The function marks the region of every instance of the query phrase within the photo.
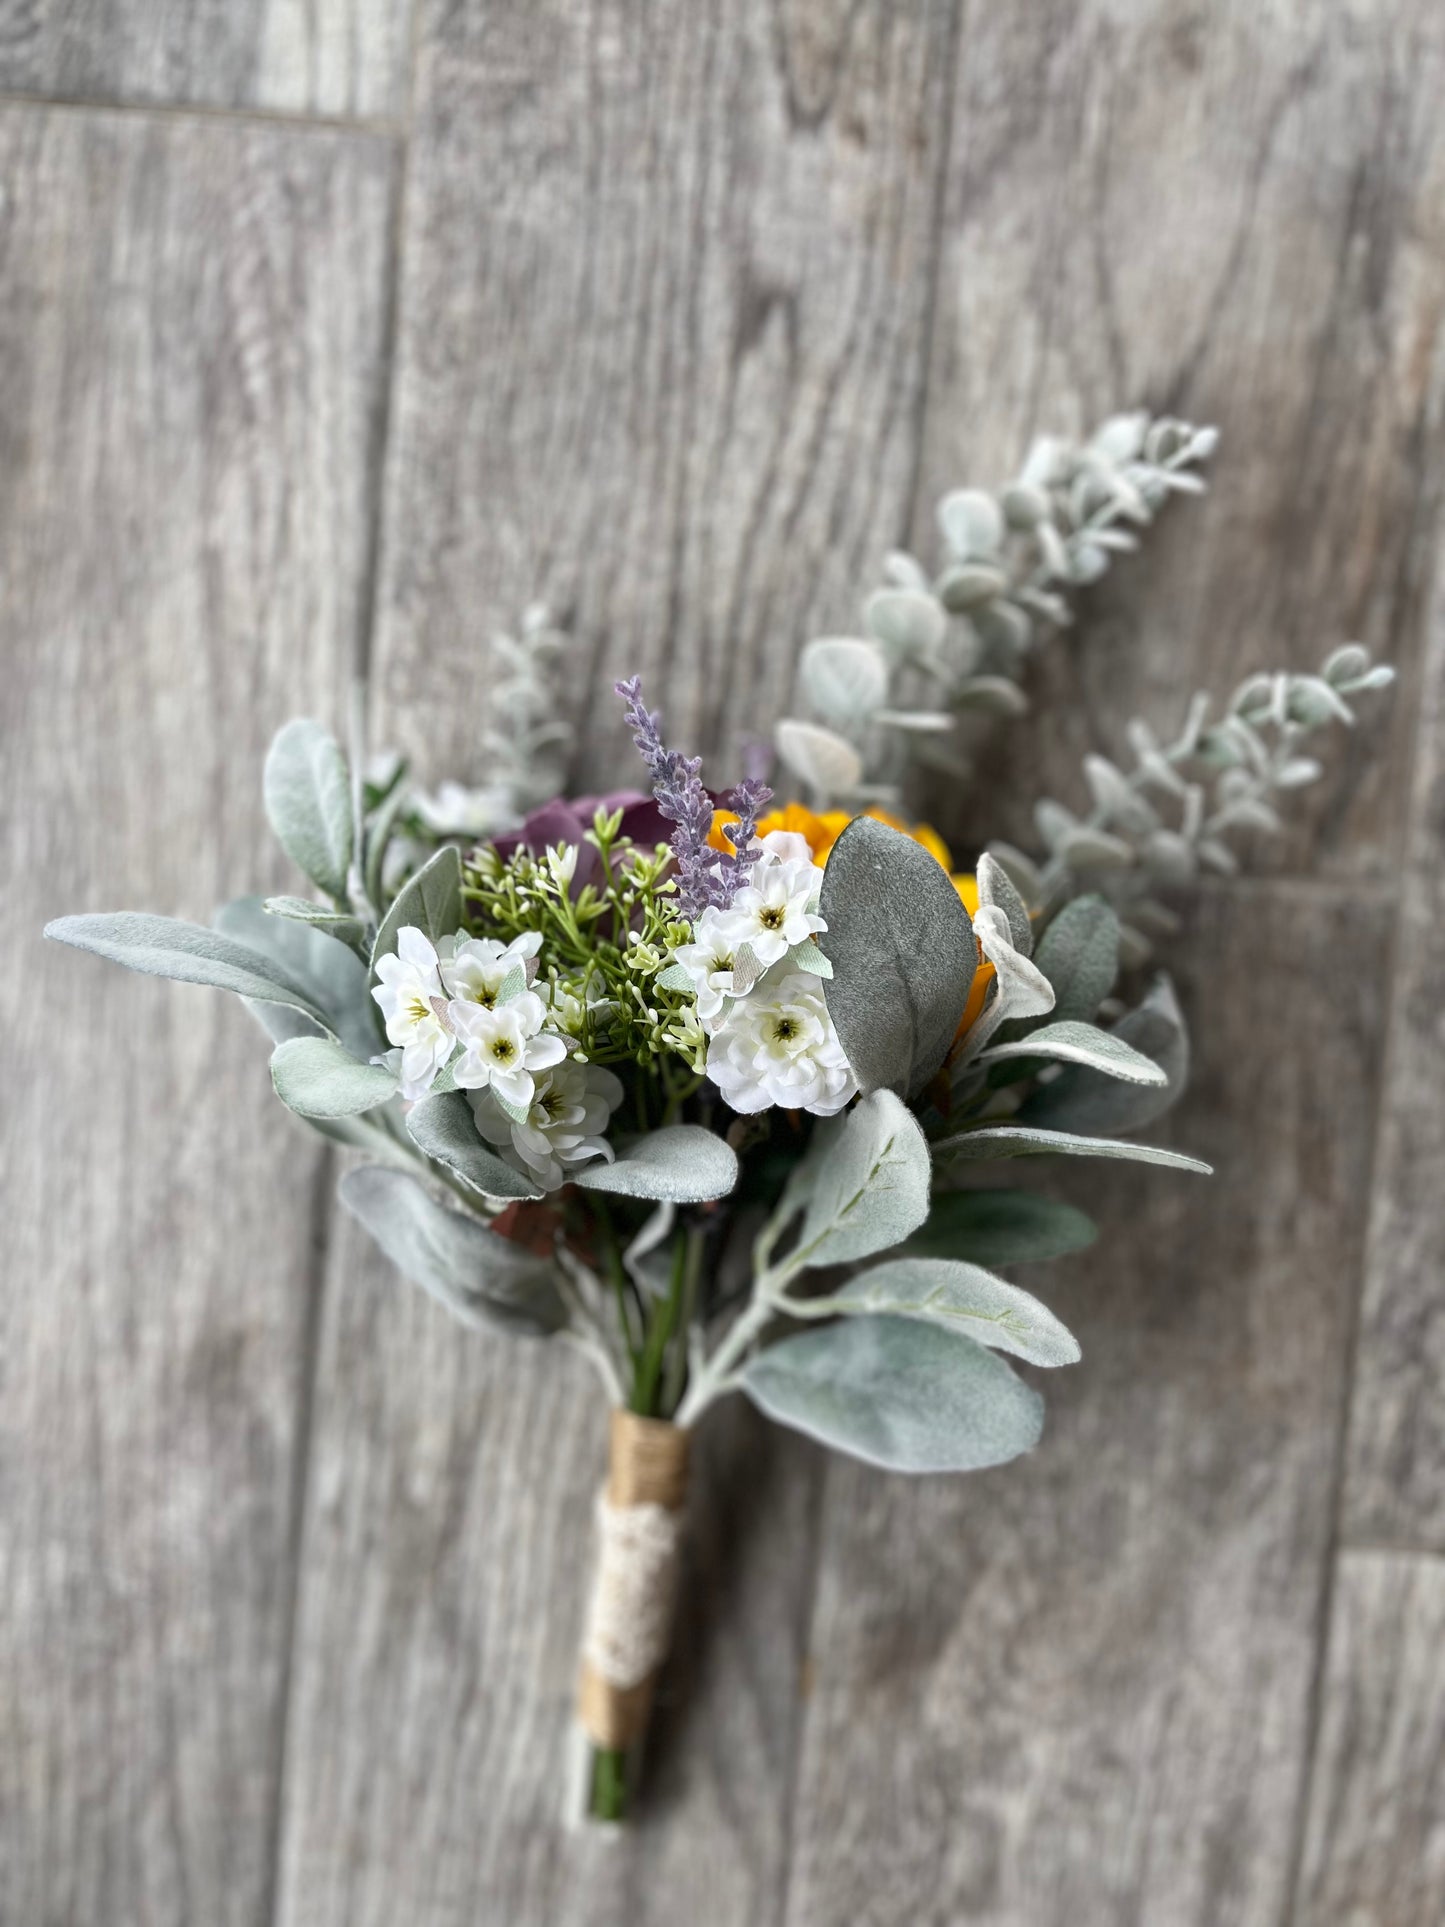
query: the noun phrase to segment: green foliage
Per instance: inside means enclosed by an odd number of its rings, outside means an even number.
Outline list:
[[[1211,1166],[1183,1154],[1115,1139],[1089,1137],[1023,1125],[1002,1123],[981,1126],[938,1141],[932,1148],[938,1162],[1046,1155],[1090,1156],[1147,1162],[1209,1175]]]
[[[64,917],[46,925],[45,936],[144,973],[227,990],[253,1001],[287,1006],[326,1029],[328,1021],[305,985],[279,961],[215,931],[179,920],[128,911]]]
[[[966,1259],[989,1268],[1056,1258],[1088,1247],[1098,1235],[1092,1220],[1073,1207],[1043,1194],[1020,1190],[969,1190],[935,1193],[926,1222],[909,1237],[905,1249],[908,1256]]]
[[[345,903],[354,832],[346,762],[332,736],[317,723],[299,718],[284,725],[274,739],[265,762],[263,783],[266,812],[277,838],[298,868],[339,903]]]
[[[1118,919],[1110,905],[1097,895],[1085,895],[1068,902],[1050,922],[1038,944],[1035,961],[1055,991],[1053,1020],[1091,1021],[1117,978],[1119,951]]]
[[[461,886],[461,859],[455,847],[447,844],[436,851],[424,866],[406,881],[389,908],[379,928],[371,959],[371,982],[376,982],[376,963],[396,952],[398,932],[405,927],[418,927],[434,944],[446,935],[456,932],[462,921]]]
[[[308,1119],[335,1119],[356,1116],[385,1103],[397,1093],[396,1074],[382,1066],[360,1063],[331,1037],[298,1037],[279,1043],[271,1058],[272,1081],[277,1094],[290,1109]]]
[[[785,1266],[790,1271],[853,1261],[898,1244],[927,1218],[931,1169],[928,1147],[917,1120],[894,1093],[881,1089],[860,1100],[849,1113],[818,1126],[808,1152],[789,1181],[773,1222],[779,1234],[801,1209],[804,1219]]]
[[[853,1317],[781,1340],[751,1358],[741,1376],[742,1390],[770,1417],[869,1464],[902,1473],[970,1471],[1006,1462],[1033,1448],[1042,1431],[1043,1401],[993,1352],[961,1332],[942,1329],[906,1316]]]
[[[575,1181],[584,1190],[611,1193],[631,1198],[677,1204],[706,1202],[725,1197],[734,1189],[738,1178],[738,1156],[722,1137],[696,1124],[677,1124],[619,1143],[613,1161],[599,1160],[580,1168]]]
[[[1188,1031],[1169,978],[1159,975],[1140,1004],[1118,1021],[1109,1034],[1155,1062],[1161,1071],[1161,1083],[1150,1087],[1126,1084],[1079,1064],[1029,1094],[1017,1114],[1019,1123],[1092,1135],[1112,1135],[1144,1128],[1177,1101],[1187,1083],[1189,1063]]]
[[[537,1186],[498,1156],[478,1133],[469,1101],[464,1093],[457,1091],[439,1093],[435,1090],[410,1108],[405,1125],[410,1136],[424,1154],[447,1168],[461,1183],[480,1196],[494,1200],[534,1199],[541,1195]]]
[[[962,1332],[984,1346],[1014,1354],[1037,1366],[1055,1367],[1079,1361],[1079,1345],[1051,1312],[1030,1294],[972,1263],[907,1255],[875,1267],[853,1279],[824,1305],[846,1315],[888,1313]]]

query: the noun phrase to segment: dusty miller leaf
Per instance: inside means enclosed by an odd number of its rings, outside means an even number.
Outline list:
[[[285,724],[273,740],[265,762],[263,780],[265,808],[275,834],[290,858],[315,883],[338,901],[346,899],[348,870],[351,859],[353,827],[347,768],[340,749],[328,732],[312,720],[298,719]]]
[[[397,1076],[385,1067],[356,1061],[334,1038],[301,1036],[279,1043],[271,1058],[271,1076],[276,1093],[291,1110],[308,1119],[336,1119],[357,1116],[386,1102],[397,1092]]]
[[[1078,1343],[1048,1308],[1030,1294],[972,1263],[907,1255],[873,1268],[848,1282],[830,1302],[849,1315],[888,1313],[962,1332],[990,1349],[1006,1351],[1038,1366],[1057,1367],[1076,1362],[1081,1355]]]
[[[793,1256],[811,1266],[825,1266],[861,1258],[894,1245],[923,1223],[927,1215],[931,1167],[927,1143],[917,1121],[895,1093],[880,1090],[861,1100],[848,1114],[819,1127],[802,1163],[796,1167],[778,1211],[783,1222],[801,1207],[805,1213]]]
[[[739,1169],[736,1154],[723,1138],[697,1124],[671,1125],[619,1144],[614,1162],[596,1161],[577,1171],[575,1181],[581,1188],[660,1202],[687,1203],[708,1201],[727,1196],[736,1185]]]

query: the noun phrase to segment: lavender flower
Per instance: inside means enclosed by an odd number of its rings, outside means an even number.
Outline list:
[[[765,784],[748,778],[727,799],[740,821],[728,831],[734,850],[720,853],[709,846],[715,805],[700,779],[701,761],[665,747],[660,735],[660,715],[648,711],[642,701],[640,675],[615,684],[616,692],[622,697],[636,745],[649,769],[654,800],[665,818],[676,827],[671,843],[677,868],[679,909],[692,921],[709,906],[726,909],[747,878],[757,854],[750,849],[759,815],[772,794]]]

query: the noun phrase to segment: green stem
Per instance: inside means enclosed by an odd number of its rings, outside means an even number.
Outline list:
[[[619,1748],[593,1748],[591,1755],[588,1795],[588,1814],[593,1820],[618,1823],[625,1817],[627,1804],[626,1753]]]
[[[658,1384],[668,1342],[675,1328],[681,1307],[691,1241],[689,1233],[679,1232],[674,1241],[671,1275],[666,1299],[652,1307],[641,1354],[636,1370],[631,1408],[638,1416],[657,1417]]]

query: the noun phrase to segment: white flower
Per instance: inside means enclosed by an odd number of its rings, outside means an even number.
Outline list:
[[[490,1088],[504,1103],[520,1109],[531,1105],[535,1091],[534,1074],[560,1063],[566,1057],[566,1045],[556,1033],[539,1031],[544,1012],[541,1000],[528,992],[494,1008],[455,999],[447,1009],[464,1050],[453,1075],[459,1088],[475,1090]]]
[[[388,1041],[400,1048],[400,1094],[408,1103],[423,1097],[450,1056],[455,1041],[449,1025],[437,952],[420,928],[409,926],[399,929],[396,954],[381,959],[375,968],[380,981],[371,994],[382,1010]]]
[[[780,961],[790,949],[828,927],[815,910],[824,872],[814,864],[804,837],[778,830],[759,840],[761,852],[746,885],[736,894],[728,911],[720,913],[719,930],[736,950],[746,943],[764,969]]]
[[[671,952],[669,961],[685,970],[695,986],[697,1016],[704,1025],[710,1025],[721,1016],[734,990],[733,972],[736,943],[730,933],[729,913],[711,906],[703,910],[693,927],[694,941]]]
[[[765,982],[749,997],[735,1004],[710,1041],[706,1071],[734,1111],[752,1113],[774,1105],[830,1116],[843,1108],[859,1089],[831,1021],[818,977],[794,971],[773,982]]]
[[[554,882],[565,895],[574,878],[578,859],[578,847],[574,844],[559,844],[547,847],[546,860],[548,869]]]
[[[614,1154],[603,1134],[624,1093],[622,1083],[609,1069],[564,1062],[540,1073],[524,1120],[509,1117],[496,1102],[491,1090],[477,1091],[470,1100],[480,1134],[499,1149],[505,1161],[549,1192],[567,1182],[574,1168],[601,1156],[610,1162]]]
[[[433,795],[420,791],[412,793],[411,804],[427,827],[437,836],[496,836],[518,827],[518,817],[505,785],[470,789],[454,781],[444,781]]]
[[[440,973],[451,999],[491,1008],[495,1007],[506,980],[519,967],[529,983],[536,970],[534,960],[541,943],[540,933],[527,932],[505,945],[495,939],[468,939],[443,941]],[[531,999],[541,1013],[540,999],[530,992]],[[538,1013],[533,1028],[539,1028],[543,1017]]]

